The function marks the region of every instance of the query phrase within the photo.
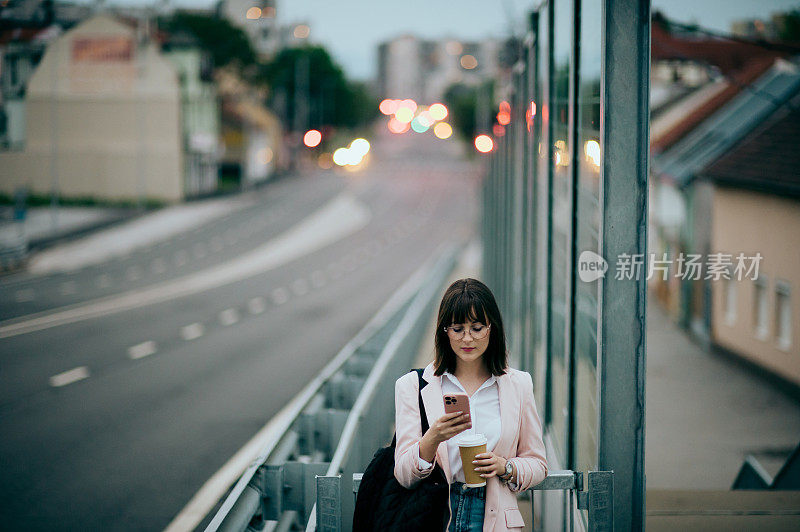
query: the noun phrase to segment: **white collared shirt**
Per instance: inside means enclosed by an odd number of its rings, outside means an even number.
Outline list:
[[[487,439],[487,451],[492,451],[498,442],[501,434],[501,423],[499,397],[499,390],[496,377],[491,375],[469,399],[472,428],[460,434],[473,432],[484,434]],[[462,467],[458,444],[459,434],[446,441],[450,468],[453,481],[466,482]],[[441,377],[441,386],[443,394],[466,394],[467,392],[455,376],[446,371]],[[424,470],[434,465],[419,457],[419,469]]]

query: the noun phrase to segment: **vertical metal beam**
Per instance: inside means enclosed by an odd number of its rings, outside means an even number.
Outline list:
[[[600,249],[609,266],[608,274],[601,282],[598,323],[598,391],[599,413],[598,470],[614,470],[614,514],[616,530],[644,530],[645,481],[644,474],[646,277],[643,273],[638,280],[615,280],[615,263],[620,254],[645,254],[647,250],[647,191],[649,124],[650,0],[605,0],[603,7],[602,45],[601,134],[603,155],[600,193],[603,210]]]
[[[316,476],[316,530],[319,532],[340,532],[342,529],[342,509],[341,476],[338,475],[334,476]]]

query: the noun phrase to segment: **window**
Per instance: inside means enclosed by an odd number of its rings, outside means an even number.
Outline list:
[[[725,299],[725,323],[731,326],[735,325],[737,317],[737,288],[735,279],[732,278],[725,281],[724,295]]]
[[[786,282],[782,281],[778,281],[776,285],[776,327],[778,347],[783,350],[788,350],[791,345],[792,336],[791,325],[791,298],[790,285]]]
[[[760,339],[766,339],[768,335],[768,305],[767,278],[763,276],[755,280],[754,317],[755,334]]]

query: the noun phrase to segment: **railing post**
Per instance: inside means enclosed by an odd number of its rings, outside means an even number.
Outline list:
[[[341,475],[333,476],[316,476],[316,528],[317,532],[340,532],[342,528],[341,479]]]
[[[588,474],[588,523],[590,532],[612,532],[614,528],[614,503],[614,475],[613,471],[590,471]]]

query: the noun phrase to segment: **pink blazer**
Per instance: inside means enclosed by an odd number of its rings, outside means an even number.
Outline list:
[[[514,458],[518,469],[518,492],[527,489],[541,482],[547,475],[545,448],[542,438],[542,427],[535,403],[531,376],[526,372],[508,368],[505,374],[497,378],[501,419],[501,436],[493,452],[506,458]],[[418,400],[418,379],[415,373],[411,372],[398,379],[395,386],[396,427],[395,476],[400,484],[409,488],[431,472],[421,472],[418,466],[419,442],[422,436]],[[519,530],[525,526],[513,491],[496,477],[487,480],[484,532]],[[421,390],[429,425],[445,414],[442,396],[441,377],[435,376],[432,362],[424,369],[423,378],[428,384]],[[442,443],[438,447],[435,460],[442,467],[448,482],[452,482],[446,443]]]

